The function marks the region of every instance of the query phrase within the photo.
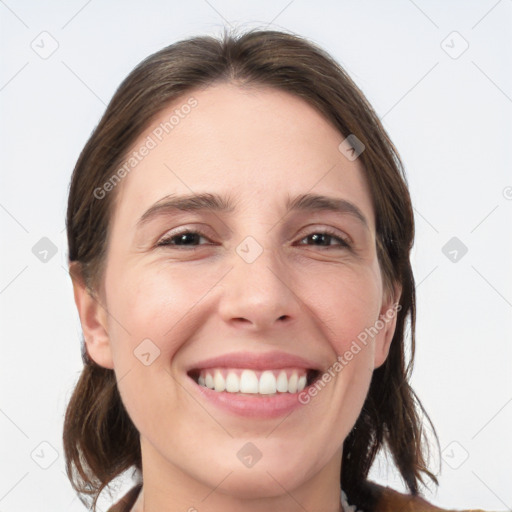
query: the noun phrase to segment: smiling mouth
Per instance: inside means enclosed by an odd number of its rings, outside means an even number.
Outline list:
[[[287,393],[298,393],[314,383],[320,376],[320,372],[314,369],[296,368],[287,368],[267,370],[257,370],[238,368],[231,368],[217,367],[219,368],[194,369],[189,371],[188,375],[198,385],[219,393],[247,394],[269,396]]]

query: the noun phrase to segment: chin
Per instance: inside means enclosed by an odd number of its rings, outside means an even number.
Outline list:
[[[290,491],[298,487],[313,476],[324,465],[326,461],[313,461],[306,451],[298,445],[295,450],[286,449],[272,451],[270,446],[262,447],[262,457],[251,465],[245,466],[233,452],[219,456],[219,459],[230,463],[209,465],[209,467],[215,467],[215,471],[204,474],[206,484],[213,488],[217,487],[218,492],[241,499],[256,499],[277,497],[283,495],[283,489]],[[234,461],[228,461],[231,457]]]
[[[218,489],[218,492],[232,496],[236,498],[245,500],[252,499],[272,498],[283,495],[283,489],[289,490],[298,487],[304,478],[303,474],[297,472],[296,468],[280,467],[274,467],[270,469],[261,467],[258,471],[254,467],[250,469],[242,469],[238,468],[231,473],[225,480]],[[218,482],[212,482],[212,485],[218,485]]]

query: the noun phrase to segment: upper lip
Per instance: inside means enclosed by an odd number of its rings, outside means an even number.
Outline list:
[[[197,362],[190,366],[187,371],[200,370],[211,368],[218,368],[222,367],[229,368],[236,368],[258,370],[267,370],[286,368],[303,368],[309,370],[319,370],[320,366],[314,362],[299,356],[279,351],[274,351],[259,353],[245,351],[247,352],[235,352],[218,356]]]

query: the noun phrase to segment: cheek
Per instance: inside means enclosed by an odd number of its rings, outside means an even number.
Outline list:
[[[147,420],[153,416],[152,411],[164,408],[171,413],[180,407],[179,391],[170,372],[171,362],[184,343],[194,336],[198,323],[195,317],[200,300],[216,282],[215,276],[201,276],[205,279],[194,279],[189,271],[174,272],[151,269],[143,270],[135,265],[126,265],[123,270],[113,271],[105,277],[108,292],[107,303],[109,311],[109,335],[119,391],[127,411],[141,433],[151,427]]]
[[[106,287],[109,292],[107,303],[109,311],[109,333],[116,369],[125,371],[141,361],[137,357],[148,352],[156,367],[164,366],[168,367],[174,355],[187,340],[194,336],[202,317],[211,313],[208,304],[208,300],[204,300],[223,276],[222,269],[217,268],[203,269],[199,272],[191,266],[172,270],[156,263],[145,267],[130,264],[120,266],[105,277]]]
[[[380,272],[375,267],[353,268],[344,267],[337,272],[332,270],[323,277],[317,275],[315,279],[304,277],[302,285],[308,308],[317,319],[317,323],[324,335],[330,342],[337,355],[341,355],[351,347],[353,341],[364,338],[364,332],[375,323],[379,316],[382,300],[382,288],[380,282]]]

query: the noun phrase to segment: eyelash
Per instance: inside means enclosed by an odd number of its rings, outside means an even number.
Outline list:
[[[162,246],[166,247],[170,246],[174,246],[180,250],[194,250],[199,246],[189,246],[185,245],[183,246],[171,243],[172,240],[180,236],[191,234],[198,235],[203,238],[208,239],[201,231],[191,230],[184,230],[184,231],[165,237],[158,242],[156,246]],[[339,242],[339,244],[332,246],[333,245],[324,246],[320,245],[316,247],[331,248],[331,249],[336,247],[350,249],[352,245],[348,239],[341,237],[332,230],[328,229],[322,229],[324,230],[313,231],[300,239],[300,241],[304,240],[313,235],[326,235],[331,237]],[[212,245],[210,244],[200,244],[203,245]],[[307,244],[299,244],[302,245],[309,245]]]

